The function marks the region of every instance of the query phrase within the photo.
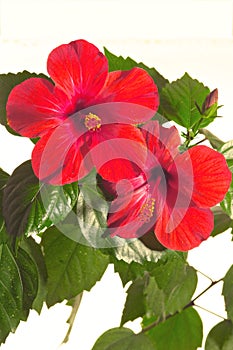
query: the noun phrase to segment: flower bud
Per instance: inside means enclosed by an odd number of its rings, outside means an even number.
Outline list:
[[[208,117],[216,116],[216,112],[218,107],[218,90],[217,88],[208,94],[202,106],[202,114]]]
[[[217,103],[218,103],[218,90],[217,88],[215,89],[207,95],[207,96],[204,103],[203,104],[203,110],[205,111],[211,107],[213,105]]]

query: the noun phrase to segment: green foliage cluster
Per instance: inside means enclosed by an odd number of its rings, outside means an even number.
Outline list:
[[[4,343],[9,333],[15,331],[20,321],[26,320],[31,309],[41,312],[43,302],[49,307],[64,300],[75,309],[78,305],[74,301],[78,299],[80,303],[82,293],[90,290],[101,278],[109,264],[113,264],[122,281],[123,288],[128,283],[127,295],[120,325],[116,328],[108,330],[94,343],[92,350],[194,350],[201,346],[203,337],[202,322],[195,308],[198,297],[193,297],[197,283],[197,271],[187,263],[187,254],[165,249],[153,250],[147,247],[139,240],[123,246],[96,248],[97,237],[106,227],[108,207],[98,186],[98,178],[94,171],[80,183],[74,183],[61,187],[42,184],[35,176],[31,167],[31,162],[27,161],[19,166],[10,176],[0,168],[0,343]],[[197,135],[203,135],[204,139],[209,141],[210,145],[224,155],[231,171],[233,171],[233,141],[223,142],[205,128],[217,117],[217,103],[209,107],[206,102],[211,90],[197,80],[193,79],[186,73],[179,79],[171,83],[155,70],[129,58],[117,57],[105,49],[105,54],[109,62],[110,70],[127,70],[136,66],[143,68],[151,75],[158,87],[160,96],[160,107],[159,112],[163,117],[182,126],[184,140],[182,148],[186,149],[193,146]],[[233,265],[223,278],[223,291],[227,314],[227,319],[218,324],[210,331],[205,344],[205,350],[233,349]],[[225,198],[219,206],[212,208],[215,219],[215,226],[211,235],[215,236],[233,227],[233,181]],[[16,84],[36,75],[25,71],[17,74],[0,75],[1,94],[0,99],[0,123],[6,127],[9,132],[16,134],[7,126],[6,113],[6,103],[9,92]],[[126,322],[136,320],[140,316],[142,320],[142,330],[137,334],[125,326]],[[90,226],[95,227],[96,236],[92,237],[89,233]],[[72,227],[72,215],[81,219]],[[98,199],[98,211],[95,205],[89,204]],[[220,281],[213,281],[207,290]],[[66,236],[61,230],[67,227]]]

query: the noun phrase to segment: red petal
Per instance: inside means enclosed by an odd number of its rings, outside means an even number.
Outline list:
[[[68,119],[64,124],[42,137],[36,144],[32,154],[32,163],[33,169],[36,175],[41,181],[55,185],[61,185],[79,180],[91,170],[92,164],[87,154],[88,150],[85,140],[85,134],[80,137]]]
[[[6,106],[9,125],[17,132],[23,136],[34,137],[42,136],[48,129],[53,128],[62,123],[65,117],[65,107],[66,101],[64,97],[63,102],[54,91],[54,85],[45,79],[35,78],[31,78],[14,87],[9,96]]]
[[[108,227],[110,235],[113,236],[117,235],[118,236],[127,239],[135,238],[139,236],[138,232],[140,228],[140,235],[144,234],[148,231],[148,225],[144,225],[144,222],[140,218],[140,213],[142,208],[148,197],[149,186],[145,183],[145,179],[143,175],[141,175],[134,179],[130,180],[124,180],[119,182],[116,187],[117,197],[111,204],[109,212],[108,221]],[[151,222],[149,226],[151,229]],[[143,228],[142,226],[146,226]]]
[[[108,63],[106,57],[92,44],[84,40],[78,40],[70,43],[62,45],[54,49],[49,55],[47,65],[48,72],[55,83],[60,89],[62,89],[69,98],[81,99],[77,107],[80,109],[88,105],[89,101],[93,102],[96,96],[102,88],[108,75]]]
[[[117,111],[117,103],[115,106],[116,112],[118,112],[121,117],[121,122],[128,122],[134,124],[148,120],[154,115],[158,108],[159,103],[158,90],[153,80],[146,71],[140,68],[134,68],[128,71],[117,71],[109,73],[108,78],[98,98],[98,103],[109,102],[117,102],[121,103],[125,102],[125,104],[120,105]]]
[[[98,172],[104,179],[112,182],[116,182],[122,179],[135,177],[144,166],[147,153],[145,142],[140,130],[130,125],[120,124],[108,124],[101,126],[101,130],[93,133],[92,136],[91,155]]]
[[[150,121],[144,125],[141,129],[147,145],[148,150],[149,150],[147,162],[147,167],[150,168],[154,167],[157,163],[164,169],[168,169],[170,165],[174,160],[174,159],[179,153],[178,148],[181,142],[180,138],[179,133],[175,126],[167,128],[164,127],[159,124],[158,121]]]
[[[222,201],[230,185],[231,181],[232,175],[222,154],[205,146],[197,146],[192,148],[188,151],[192,162],[193,170],[193,175],[194,185],[192,198],[195,203],[199,206],[204,207],[209,207],[213,206]]]
[[[176,209],[171,213],[171,211],[166,204],[161,215],[157,220],[155,228],[155,234],[157,238],[161,243],[161,244],[170,249],[176,250],[185,251],[189,250],[199,245],[202,241],[207,239],[210,235],[213,229],[213,213],[208,209],[202,209],[194,207],[188,208],[186,212],[182,210]]]
[[[141,169],[134,163],[125,159],[114,159],[106,162],[103,164],[98,171],[104,179],[110,179],[115,183],[121,179],[131,179],[136,176],[137,176],[141,173]]]

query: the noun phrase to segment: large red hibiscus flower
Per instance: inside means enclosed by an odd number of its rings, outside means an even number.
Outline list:
[[[105,151],[98,155],[98,162],[103,164],[106,156],[110,159],[119,157],[122,152],[130,158],[135,157],[142,161],[145,156],[145,143],[141,134],[133,125],[150,119],[157,109],[159,101],[157,88],[152,79],[143,69],[135,68],[128,71],[122,71],[108,72],[108,63],[106,57],[92,44],[82,39],[57,47],[50,53],[47,63],[47,70],[54,83],[46,79],[38,78],[31,78],[16,86],[10,93],[7,104],[7,112],[9,125],[20,134],[32,138],[39,137],[32,154],[32,164],[35,174],[43,181],[53,184],[61,184],[70,183],[84,177],[95,163],[95,158],[91,154],[91,150],[100,143],[105,142]],[[112,142],[119,140],[122,142]]]
[[[116,196],[111,205],[108,220],[109,231],[112,236],[117,235],[124,238],[136,238],[153,229],[158,240],[167,248],[176,250],[187,251],[197,246],[204,240],[208,238],[213,228],[213,215],[210,208],[215,205],[223,199],[229,187],[231,180],[231,174],[222,155],[206,146],[196,146],[182,153],[179,152],[180,139],[176,127],[166,128],[161,126],[156,122],[149,122],[142,131],[148,148],[148,155],[145,167],[140,174],[131,179],[123,179],[115,185],[107,183],[107,189]],[[129,160],[125,160],[125,168],[130,164]],[[114,171],[114,163],[112,160],[111,165],[112,171]],[[135,165],[136,175],[140,170]]]

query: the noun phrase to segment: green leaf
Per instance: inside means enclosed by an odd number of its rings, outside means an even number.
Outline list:
[[[32,306],[32,304],[36,296],[38,288],[38,280],[37,269],[33,261],[29,255],[23,249],[19,247],[17,253],[16,262],[20,271],[23,287],[23,310],[25,310],[25,321],[27,317],[29,310]]]
[[[10,93],[13,88],[27,79],[32,78],[36,78],[34,77],[49,79],[46,75],[42,74],[31,73],[27,71],[23,71],[16,74],[12,73],[4,74],[0,74],[0,88],[1,92],[0,97],[0,123],[5,126],[6,126],[8,131],[13,134],[16,134],[15,131],[10,128],[7,123],[6,108],[7,100]]]
[[[30,308],[33,308],[40,312],[45,298],[45,274],[43,262],[41,264],[42,254],[39,245],[34,242],[32,238],[30,238],[25,241],[22,241],[15,254],[7,244],[1,244],[0,247],[0,325],[0,343],[4,342],[10,332],[15,332],[20,320],[26,320],[28,316]]]
[[[197,80],[192,79],[186,72],[183,77],[167,85],[163,88],[162,93],[160,97],[162,114],[169,120],[172,120],[189,130],[193,128],[195,124],[199,122],[202,117],[201,112],[197,106],[201,106],[205,100],[206,96],[209,94],[210,90]],[[208,125],[214,118],[206,118],[200,123],[199,128],[202,128]]]
[[[0,244],[4,243],[8,244],[6,243],[10,243],[10,245],[12,244],[11,240],[8,238],[10,238],[7,232],[6,233],[6,228],[4,223],[0,229]]]
[[[110,350],[112,345],[113,346],[115,345],[119,342],[122,342],[123,340],[128,338],[134,335],[133,331],[131,329],[125,328],[114,328],[107,331],[97,340],[92,349],[93,350]]]
[[[129,243],[128,243],[121,247],[117,247],[111,250],[108,250],[108,254],[110,255],[110,260],[114,265],[115,272],[118,272],[124,287],[127,282],[135,280],[136,278],[144,275],[145,271],[150,272],[156,268],[159,261],[166,262],[169,257],[174,255],[181,259],[184,263],[186,260],[186,254],[179,252],[177,252],[166,250],[162,252],[152,251],[146,247],[139,240]]]
[[[233,348],[233,327],[232,322],[228,320],[224,320],[211,329],[207,337],[205,345],[205,350],[232,350]]]
[[[66,219],[57,225],[60,231],[64,233],[66,236],[75,241],[85,245],[97,248],[108,248],[117,245],[121,242],[126,243],[124,239],[117,237],[112,237],[106,232],[107,228],[107,218],[109,206],[108,202],[103,195],[97,184],[96,173],[95,169],[79,182],[79,194],[76,206],[74,207],[72,212],[66,217]]]
[[[108,252],[111,254],[119,260],[122,260],[129,264],[132,262],[135,262],[143,265],[144,263],[151,262],[157,262],[164,256],[165,256],[167,251],[159,252],[161,251],[154,251],[148,248],[139,240],[134,240],[133,242],[131,241],[125,241],[125,244],[116,247],[110,251]]]
[[[114,269],[119,275],[121,279],[123,286],[125,286],[129,281],[133,281],[134,280],[138,277],[143,276],[144,272],[148,269],[147,268],[146,264],[144,265],[134,262],[129,263],[129,264],[122,260],[117,259],[112,256],[110,256],[110,260],[114,265]]]
[[[0,332],[0,343],[3,343],[10,332],[15,332],[16,329],[22,316],[23,290],[23,286],[19,270],[14,257],[8,246],[5,244],[1,244],[0,247],[0,325],[1,323]]]
[[[121,56],[118,57],[110,52],[105,48],[104,51],[109,63],[109,71],[124,70],[129,70],[135,67],[139,67],[142,68],[147,71],[147,72],[152,78],[156,84],[160,93],[161,89],[168,83],[168,80],[163,77],[155,68],[150,68],[143,64],[142,62],[138,63],[129,57],[125,58]]]
[[[20,270],[21,274],[24,273],[25,277],[25,283],[28,278],[29,284],[28,289],[30,286],[35,285],[35,290],[31,292],[34,294],[34,298],[32,298],[32,302],[30,308],[34,309],[40,314],[43,304],[46,299],[47,289],[47,273],[44,258],[42,253],[41,246],[35,242],[33,238],[29,237],[22,240],[21,239],[19,251],[22,251],[26,259],[24,264]],[[24,298],[28,298],[28,293],[26,293],[26,297],[24,294]],[[17,255],[17,263],[19,257]]]
[[[224,284],[223,285],[223,291],[222,293],[224,297],[225,301],[225,305],[228,317],[230,319],[233,321],[233,265],[232,265],[226,274],[223,280]]]
[[[212,211],[214,215],[214,228],[211,235],[214,236],[218,235],[220,233],[225,232],[228,228],[232,228],[233,222],[233,220],[227,215],[225,211],[224,212],[220,206],[217,206],[212,208]]]
[[[171,255],[165,263],[159,262],[157,267],[149,274],[154,277],[154,281],[150,279],[150,283],[145,291],[147,298],[147,314],[157,316],[155,317],[163,319],[165,315],[172,314],[183,309],[183,307],[189,303],[197,285],[197,278],[196,271],[185,262],[177,255]],[[158,305],[153,301],[158,298],[159,302]]]
[[[104,333],[96,342],[91,350],[132,350],[156,350],[157,348],[153,346],[148,337],[144,334],[134,334],[133,331],[127,328],[113,328]]]
[[[133,320],[145,314],[149,317],[155,316],[157,320],[161,320],[165,319],[167,315],[170,315],[182,310],[191,300],[191,298],[196,288],[197,282],[197,276],[195,270],[186,263],[178,254],[170,253],[167,258],[161,259],[157,264],[153,262],[145,272],[144,270],[144,277],[139,277],[132,283],[127,292],[127,297],[121,323],[121,326],[128,321]],[[142,267],[146,270],[146,266]]]
[[[156,278],[150,277],[149,282],[144,291],[145,305],[146,313],[145,313],[147,317],[150,317],[155,316],[157,321],[158,320],[164,320],[166,316],[167,312],[165,303],[166,304],[165,300],[166,296],[163,290],[160,289],[155,279]]]
[[[102,254],[99,250],[86,246],[80,244],[68,238],[60,232],[54,227],[52,227],[43,234],[42,241],[42,245],[44,249],[45,259],[48,275],[48,286],[47,305],[51,306],[66,299],[69,300],[85,290],[89,291],[102,276],[109,262],[108,256]]]
[[[4,190],[3,201],[3,212],[6,224],[6,228],[8,233],[14,236],[19,236],[23,234],[28,235],[35,233],[38,234],[46,228],[64,219],[72,209],[76,201],[78,193],[78,188],[77,183],[75,183],[63,186],[53,186],[40,183],[39,181],[33,172],[30,161],[26,161],[17,168],[10,177]]]
[[[146,310],[145,311],[144,298],[144,292],[145,286],[147,282],[147,278],[145,277],[143,278],[139,278],[134,281],[133,282],[130,286],[127,291],[127,296],[122,316],[121,322],[121,326],[126,323],[126,322],[135,320],[135,319],[144,315]]]
[[[4,222],[4,220],[2,212],[3,211],[2,208],[3,192],[4,189],[6,185],[7,181],[9,177],[9,174],[8,174],[0,168],[0,232]]]
[[[220,204],[223,210],[228,214],[231,219],[233,219],[233,178],[229,189],[223,200]],[[223,154],[227,162],[229,168],[232,173],[233,173],[233,140],[231,140],[220,147],[219,152]]]
[[[231,220],[232,218],[233,220],[233,179],[231,183],[231,184],[223,200],[220,204],[221,208],[227,213]]]
[[[219,148],[219,152],[223,154],[226,160],[231,171],[232,173],[233,171],[233,140],[232,140],[225,143]]]
[[[214,149],[218,149],[225,144],[224,143],[222,140],[221,140],[216,136],[209,131],[210,130],[204,129],[199,129],[199,133],[204,135]]]
[[[202,345],[202,341],[203,333],[202,326],[202,322],[197,312],[192,308],[188,308],[183,311],[171,317],[164,322],[157,325],[146,332],[150,338],[154,345],[155,349],[160,350],[195,350]],[[150,324],[157,319],[148,319],[144,318],[143,322],[146,327]]]
[[[108,237],[103,236],[106,230],[107,226],[107,218],[109,206],[98,186],[97,187],[96,173],[95,168],[87,177],[79,182],[80,189],[80,193],[78,199],[76,209],[77,218],[79,227],[83,236],[90,246],[99,248],[105,247],[108,241]],[[110,238],[110,246],[112,240]]]

